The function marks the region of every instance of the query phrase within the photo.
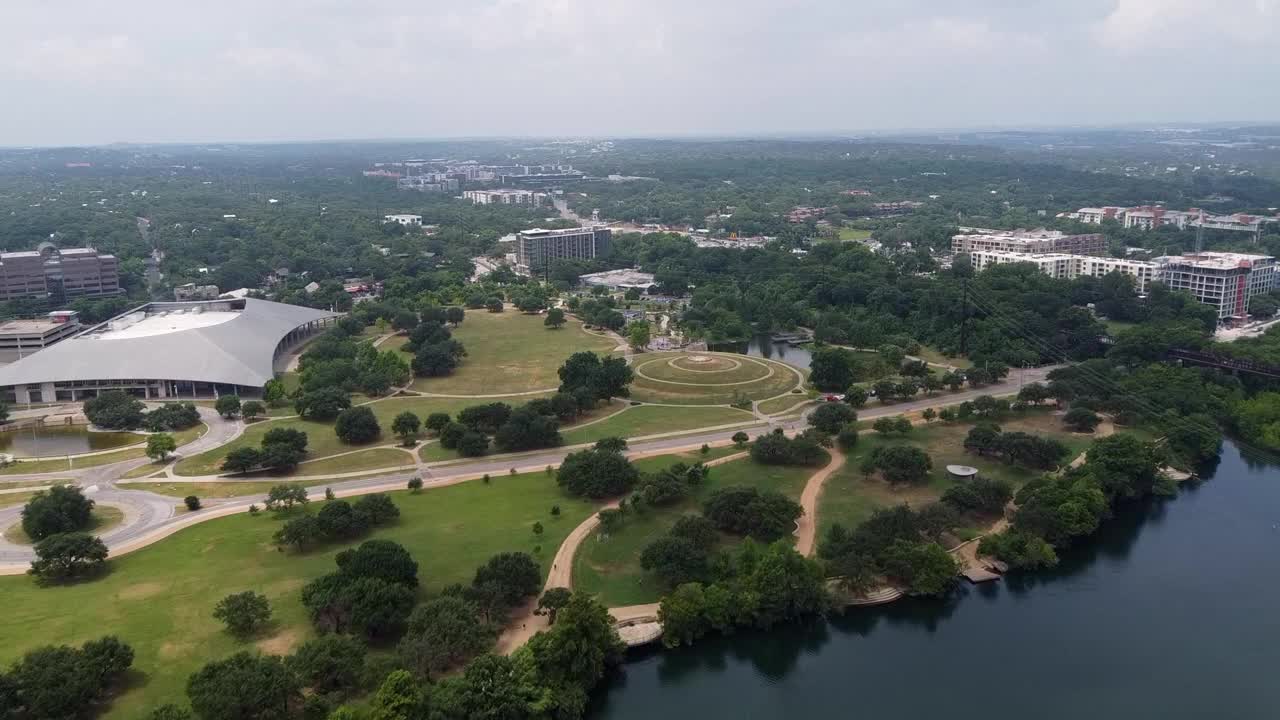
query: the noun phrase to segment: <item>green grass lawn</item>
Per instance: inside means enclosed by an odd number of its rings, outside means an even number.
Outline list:
[[[393,469],[399,467],[414,465],[414,457],[409,453],[391,448],[376,448],[358,452],[305,463],[299,466],[292,476],[308,476],[344,473],[367,470]]]
[[[796,393],[761,402],[758,407],[761,412],[770,415],[782,413],[791,410],[808,401],[809,399],[808,395],[804,393]]]
[[[639,556],[647,545],[665,534],[681,515],[698,513],[703,500],[716,489],[736,485],[743,485],[779,491],[798,501],[806,481],[818,468],[781,467],[760,465],[747,458],[712,468],[709,480],[693,497],[669,508],[650,509],[641,515],[629,515],[620,530],[607,537],[595,532],[585,540],[575,557],[573,575],[574,589],[594,593],[609,607],[656,602],[666,590],[657,580],[640,569]],[[721,543],[728,548],[740,540],[726,535]]]
[[[926,426],[917,426],[909,436],[885,438],[869,430],[861,431],[858,443],[843,467],[827,481],[818,502],[817,519],[819,540],[833,524],[839,523],[851,528],[868,518],[875,509],[906,503],[918,507],[938,499],[954,482],[946,472],[945,465],[956,464],[976,467],[984,477],[1006,480],[1017,487],[1039,475],[1039,471],[1010,466],[991,458],[980,457],[963,451],[963,440],[974,423],[936,423]],[[893,486],[876,477],[865,478],[859,469],[861,461],[877,447],[910,443],[930,453],[934,468],[927,483],[919,486]],[[1056,438],[1070,449],[1063,462],[1068,462],[1088,446],[1093,438],[1067,432],[1061,426],[1060,419],[1045,409],[1007,418],[997,422],[1004,431],[1019,431]]]
[[[715,407],[689,407],[635,406],[602,421],[563,433],[565,443],[570,445],[593,442],[605,437],[618,437],[631,438],[670,432],[692,431],[699,428],[736,423],[750,423],[755,417],[749,412],[731,408]]]
[[[1137,326],[1138,323],[1113,320],[1106,318],[1101,318],[1101,322],[1105,327],[1109,335],[1114,336],[1120,332]]]
[[[972,367],[972,362],[963,357],[948,357],[935,348],[928,346],[922,346],[920,350],[916,355],[927,362],[954,366],[958,368],[964,369]]]
[[[217,600],[234,591],[253,590],[265,593],[272,603],[274,627],[257,646],[280,654],[312,635],[298,591],[307,581],[334,569],[333,556],[349,543],[305,554],[276,552],[269,539],[283,522],[265,513],[255,517],[245,514],[200,523],[152,546],[110,561],[111,572],[99,580],[75,585],[40,588],[26,576],[0,577],[0,596],[5,598],[6,611],[0,619],[0,665],[8,665],[26,651],[43,644],[76,644],[110,633],[133,646],[138,682],[116,699],[104,717],[123,720],[143,717],[154,706],[168,702],[185,703],[184,688],[187,677],[205,663],[255,645],[230,637],[210,615]],[[535,556],[546,566],[569,531],[594,511],[594,505],[564,496],[543,472],[517,476],[496,475],[491,484],[469,482],[413,494],[401,491],[392,494],[403,515],[397,524],[371,535],[400,542],[418,559],[424,597],[451,583],[469,583],[476,567],[497,552],[542,550]],[[540,538],[530,531],[537,520],[547,529]],[[550,515],[552,504],[562,508],[559,518]],[[184,494],[193,494],[193,485],[178,485]]]
[[[120,488],[144,491],[181,498],[191,495],[204,499],[213,499],[239,497],[267,492],[270,488],[283,483],[279,481],[227,481],[210,483],[184,483],[180,482],[160,483],[125,482],[116,484]]]
[[[863,240],[868,239],[873,235],[871,230],[846,227],[841,227],[839,230],[839,238],[842,242]]]
[[[523,392],[559,387],[558,369],[571,354],[589,349],[605,355],[616,345],[612,340],[584,333],[580,321],[570,319],[559,331],[544,327],[544,315],[527,315],[510,309],[506,312],[468,311],[464,322],[451,332],[466,347],[467,355],[454,373],[446,377],[416,379],[412,389],[427,392],[449,394],[487,394]],[[391,339],[381,347],[400,347],[404,343]]]
[[[11,493],[0,494],[0,508],[24,504],[35,494],[35,490],[31,492]]]
[[[96,505],[91,513],[90,522],[85,531],[96,535],[100,535],[112,529],[124,521],[124,514],[122,510],[116,507],[108,505]],[[31,544],[31,539],[23,529],[20,521],[3,530],[3,539],[16,544]]]
[[[768,399],[787,392],[796,387],[801,381],[792,367],[784,363],[739,355],[711,354],[717,359],[730,358],[741,362],[741,367],[721,372],[710,372],[672,368],[666,361],[687,357],[691,353],[674,352],[643,354],[634,363],[637,373],[631,387],[632,398],[644,402],[697,405],[731,404],[739,395],[754,400]],[[774,371],[769,376],[767,368],[761,373],[762,362]],[[642,371],[650,377],[641,376]]]
[[[331,422],[310,421],[297,418],[290,418],[255,423],[247,427],[242,435],[232,442],[192,457],[180,459],[174,470],[180,476],[199,476],[219,473],[222,460],[232,449],[249,446],[259,446],[264,435],[274,427],[287,427],[302,430],[308,434],[308,460],[319,459],[335,454],[359,449],[359,446],[347,445],[337,438]],[[383,430],[383,438],[374,444],[385,444],[399,441],[391,434],[390,427],[395,416],[404,411],[411,411],[423,418],[433,412],[446,412],[452,415],[469,406],[493,402],[506,402],[514,407],[529,401],[536,396],[524,396],[484,399],[464,398],[460,399],[405,396],[390,398],[369,404],[377,417]]]

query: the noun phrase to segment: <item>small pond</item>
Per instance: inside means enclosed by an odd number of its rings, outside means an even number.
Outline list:
[[[0,453],[7,453],[19,457],[42,457],[61,456],[113,449],[141,442],[145,439],[143,435],[125,432],[90,432],[85,426],[49,427],[32,426],[24,428],[0,432]]]
[[[751,341],[731,343],[717,343],[709,346],[710,350],[721,352],[731,352],[780,361],[802,369],[808,369],[810,365],[811,353],[808,347],[796,347],[783,342],[773,342],[768,335],[752,337]]]

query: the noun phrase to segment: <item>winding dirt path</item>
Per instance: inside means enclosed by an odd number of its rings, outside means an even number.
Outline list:
[[[552,566],[542,592],[555,587],[572,588],[572,572],[575,555],[581,545],[599,525],[599,512],[608,509],[617,509],[620,501],[614,500],[600,507],[590,516],[571,531],[559,547],[552,561]],[[547,628],[549,624],[547,616],[535,614],[537,597],[513,611],[506,627],[496,642],[495,653],[508,655],[520,647],[538,632]],[[749,453],[744,451],[708,461],[704,465],[712,467],[747,457]],[[657,607],[653,605],[636,607]]]
[[[796,538],[796,551],[806,557],[812,556],[816,546],[816,506],[826,480],[844,465],[846,457],[837,447],[831,449],[831,460],[827,465],[816,472],[809,478],[802,492],[800,503],[804,512],[797,522]]]

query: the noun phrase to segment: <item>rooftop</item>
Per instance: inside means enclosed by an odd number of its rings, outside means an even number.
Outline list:
[[[13,335],[43,334],[67,326],[66,322],[55,322],[43,319],[13,319],[0,323],[0,336]]]
[[[275,350],[286,334],[307,323],[335,316],[331,312],[249,298],[244,299],[188,302],[156,302],[141,306],[33,355],[0,369],[0,386],[65,381],[154,379],[185,380],[260,387],[274,376]]]
[[[586,284],[619,287],[626,287],[647,288],[653,286],[655,283],[653,274],[631,269],[621,269],[583,275],[579,279]]]
[[[1164,256],[1156,258],[1156,262],[1164,264],[1180,264],[1211,269],[1233,269],[1243,267],[1251,267],[1255,262],[1274,261],[1272,256],[1224,252],[1202,252],[1197,254],[1191,253],[1178,256]]]

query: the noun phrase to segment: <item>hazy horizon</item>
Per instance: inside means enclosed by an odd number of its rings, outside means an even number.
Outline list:
[[[1280,121],[1280,93],[1270,91],[1280,70],[1273,39],[1280,34],[1280,0],[1223,0],[1207,8],[1199,0],[979,0],[961,5],[933,0],[799,0],[705,0],[699,4],[662,0],[482,0],[468,4],[405,0],[284,0],[267,4],[228,0],[215,7],[194,7],[156,0],[128,0],[108,5],[81,0],[56,4],[15,0],[0,11],[0,85],[11,111],[0,117],[0,147],[112,145],[583,137],[800,137],[957,131],[1262,124]]]

